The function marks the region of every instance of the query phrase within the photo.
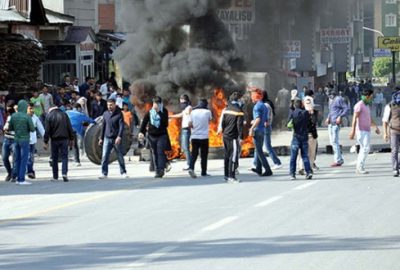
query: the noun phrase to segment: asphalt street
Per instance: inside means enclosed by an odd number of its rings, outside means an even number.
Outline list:
[[[199,269],[306,269],[349,269],[353,270],[400,269],[399,259],[400,255],[400,179],[391,176],[390,153],[376,153],[369,155],[366,168],[371,172],[367,175],[355,175],[355,155],[347,153],[344,167],[331,169],[329,165],[332,161],[332,155],[318,155],[320,170],[315,172],[314,180],[306,180],[300,175],[296,181],[290,181],[288,174],[288,157],[282,157],[284,167],[274,172],[274,176],[261,178],[248,171],[252,159],[242,159],[239,178],[243,181],[239,184],[227,184],[222,180],[223,160],[209,160],[211,177],[192,179],[182,169],[185,163],[181,161],[174,162],[172,170],[164,179],[158,180],[153,178],[146,163],[128,162],[127,166],[129,179],[119,180],[118,164],[110,165],[110,178],[106,180],[97,180],[101,168],[86,161],[79,167],[70,166],[70,183],[54,183],[50,181],[51,173],[46,159],[39,159],[36,165],[38,179],[30,186],[20,186],[0,181],[0,269],[14,270],[27,269],[158,269],[162,270]]]

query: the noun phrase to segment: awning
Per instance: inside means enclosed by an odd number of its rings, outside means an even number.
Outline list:
[[[49,24],[64,24],[73,25],[75,20],[76,19],[72,16],[57,12],[49,9],[45,9],[46,15],[46,17],[49,22]]]
[[[0,9],[0,21],[1,23],[16,22],[27,23],[30,21],[29,19],[25,17],[15,9],[11,9],[3,10]]]

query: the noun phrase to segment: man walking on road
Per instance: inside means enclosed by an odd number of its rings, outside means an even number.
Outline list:
[[[370,112],[370,107],[373,102],[373,89],[366,89],[362,91],[361,101],[355,104],[351,131],[349,135],[349,139],[354,139],[356,133],[357,135],[357,142],[360,146],[360,150],[358,156],[356,169],[356,173],[361,174],[368,174],[369,172],[365,170],[365,162],[370,150],[370,146],[371,126],[376,126],[376,131],[375,129],[376,134],[380,134],[380,130],[372,119]]]
[[[207,164],[209,145],[209,124],[212,118],[211,110],[208,110],[208,103],[206,99],[200,99],[199,103],[193,110],[190,116],[189,127],[191,127],[191,137],[192,151],[189,171],[189,175],[193,178],[197,177],[194,170],[195,166],[198,156],[200,149],[201,157],[201,176],[205,177],[209,176],[207,173]]]
[[[34,169],[34,164],[35,146],[37,142],[37,134],[36,129],[39,133],[41,137],[43,137],[45,132],[45,130],[41,121],[37,115],[35,113],[35,105],[34,103],[30,103],[28,107],[28,115],[30,115],[34,126],[35,127],[35,131],[31,132],[30,134],[30,138],[29,155],[27,165],[27,176],[32,179],[35,179],[36,177]]]
[[[392,97],[392,101],[388,104],[385,107],[382,121],[383,123],[384,139],[386,142],[390,140],[391,151],[391,155],[393,174],[394,177],[399,177],[399,162],[398,158],[400,142],[400,90],[397,90]]]
[[[124,127],[123,115],[119,107],[116,106],[116,101],[113,99],[107,99],[107,111],[103,115],[103,127],[99,141],[99,145],[103,145],[102,154],[102,159],[101,163],[102,169],[102,174],[98,179],[106,179],[108,176],[108,166],[110,154],[113,148],[116,152],[120,169],[120,173],[123,178],[128,178],[125,165],[123,153],[122,142]]]
[[[263,152],[264,137],[265,133],[265,128],[269,121],[268,116],[268,110],[262,101],[263,97],[262,90],[257,88],[253,88],[251,92],[251,97],[252,101],[255,105],[253,109],[253,120],[252,125],[249,131],[250,136],[252,136],[254,141],[255,149],[257,156],[256,168],[251,170],[256,173],[260,176],[270,176],[273,174],[266,158]],[[262,171],[264,167],[264,172]]]
[[[340,167],[344,162],[340,147],[339,134],[342,122],[342,118],[346,116],[349,111],[349,107],[343,98],[334,90],[330,90],[329,95],[330,100],[328,117],[325,122],[328,126],[328,129],[330,141],[334,155],[334,162],[330,167]]]
[[[15,156],[16,160],[15,163],[16,171],[18,176],[16,184],[23,185],[29,185],[32,183],[25,180],[25,176],[29,154],[29,148],[30,132],[36,131],[31,118],[27,113],[27,109],[28,105],[25,100],[20,100],[18,103],[18,112],[13,114],[10,119],[9,128],[10,131],[15,131],[14,143],[15,145]]]
[[[47,150],[49,141],[51,138],[51,162],[53,177],[52,181],[57,181],[59,174],[58,167],[58,163],[59,153],[61,154],[62,164],[62,177],[64,182],[68,182],[68,148],[69,144],[72,144],[74,138],[71,124],[67,114],[55,106],[50,109],[45,121],[44,149]]]
[[[237,92],[233,92],[229,99],[229,103],[223,114],[221,123],[223,136],[225,158],[224,159],[224,179],[229,183],[238,183],[239,181],[236,177],[235,172],[237,167],[237,163],[240,155],[240,146],[242,142],[243,138],[243,131],[244,113],[242,109],[238,103],[239,99],[239,95]]]

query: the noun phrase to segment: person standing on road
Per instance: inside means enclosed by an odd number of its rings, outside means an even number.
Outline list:
[[[308,155],[308,135],[309,131],[308,129],[310,118],[309,112],[303,109],[303,105],[301,100],[299,98],[295,98],[293,103],[294,109],[289,117],[289,121],[291,121],[293,126],[293,135],[291,145],[290,168],[290,180],[296,180],[296,166],[297,158],[299,151],[300,151],[306,173],[306,179],[312,179],[313,176],[311,168],[310,161]]]
[[[156,174],[155,173],[155,178],[162,178],[165,174],[167,162],[166,152],[169,147],[169,140],[167,128],[168,128],[168,110],[165,108],[161,97],[157,96],[153,98],[153,105],[151,109],[146,113],[143,119],[138,137],[139,140],[143,141],[147,132],[148,134],[148,138],[151,150],[152,158]]]
[[[192,108],[190,100],[188,95],[184,94],[180,96],[180,107],[182,111],[181,113],[169,116],[171,118],[182,118],[181,137],[181,148],[185,155],[187,163],[187,167],[186,167],[182,170],[189,170],[190,164],[190,134],[191,136],[189,125],[190,115],[192,111]]]
[[[382,117],[382,110],[384,98],[383,94],[380,88],[378,88],[376,93],[375,94],[374,99],[374,103],[376,107],[375,109],[376,111],[376,118],[378,118]]]
[[[318,127],[321,127],[322,125],[323,120],[325,116],[324,115],[325,110],[324,108],[327,102],[328,98],[322,87],[319,87],[316,93],[315,92],[314,102],[317,106],[318,104],[321,109],[318,112]]]
[[[72,145],[74,137],[73,135],[73,131],[70,120],[65,112],[61,111],[58,107],[54,106],[55,107],[50,108],[48,115],[46,117],[45,126],[44,145],[44,149],[47,150],[49,141],[51,138],[51,164],[53,176],[52,181],[58,181],[59,172],[58,163],[59,154],[61,154],[62,166],[62,176],[64,183],[69,181],[67,174],[68,174],[68,146]]]
[[[399,156],[400,138],[400,90],[393,93],[391,102],[385,106],[382,122],[383,122],[383,129],[384,133],[383,137],[386,142],[390,140],[391,152],[391,157],[393,173],[393,177],[399,177],[399,161],[398,154]]]
[[[373,89],[366,89],[362,91],[361,100],[355,105],[351,132],[350,130],[349,138],[353,140],[356,134],[357,136],[357,142],[360,146],[360,150],[358,156],[356,168],[356,173],[361,174],[368,174],[368,171],[365,170],[365,165],[366,159],[369,153],[370,148],[371,126],[376,126],[376,131],[375,129],[376,134],[380,134],[380,130],[372,119],[371,117],[370,108],[373,102]]]
[[[265,128],[268,124],[268,109],[262,101],[263,95],[261,89],[255,88],[251,88],[251,99],[254,104],[253,111],[253,120],[252,125],[249,130],[249,135],[253,137],[253,141],[255,146],[255,149],[257,156],[256,168],[252,168],[251,170],[260,176],[269,176],[273,175],[273,174],[266,158],[263,152],[263,147],[265,131]]]
[[[222,129],[224,146],[224,179],[229,183],[236,183],[240,182],[236,177],[235,173],[238,166],[237,165],[239,159],[242,140],[243,140],[243,133],[244,113],[240,105],[238,104],[239,100],[239,95],[236,91],[230,96],[228,105],[225,109],[224,113],[222,117],[221,125]]]
[[[69,118],[73,130],[74,138],[73,146],[74,150],[74,161],[76,166],[79,167],[81,166],[80,159],[80,153],[79,148],[84,148],[83,145],[85,130],[84,126],[87,125],[96,123],[93,119],[81,112],[82,109],[80,104],[79,103],[75,103],[72,110],[67,110],[66,112]]]
[[[35,146],[37,142],[37,134],[36,130],[38,131],[41,137],[43,137],[45,132],[45,130],[41,121],[35,112],[35,105],[34,103],[30,103],[28,107],[28,115],[30,115],[34,126],[35,127],[35,131],[31,132],[30,135],[30,140],[29,155],[27,165],[27,176],[32,179],[35,179],[36,177],[34,169],[34,160],[35,150],[36,152]]]
[[[116,102],[115,99],[107,99],[107,108],[108,110],[104,112],[103,117],[103,126],[100,139],[99,137],[99,145],[103,147],[102,150],[102,156],[101,165],[102,173],[99,179],[106,179],[108,176],[108,172],[109,158],[113,148],[116,152],[117,156],[120,170],[121,178],[128,178],[126,169],[124,159],[122,144],[122,140],[124,129],[124,125],[123,116],[120,108],[116,106]]]
[[[18,176],[16,184],[23,185],[29,185],[32,183],[25,180],[25,176],[29,154],[29,148],[30,132],[36,131],[31,118],[27,113],[27,109],[28,105],[25,100],[20,100],[18,103],[18,112],[12,115],[9,124],[9,130],[15,132],[14,142],[15,156],[15,163],[16,171]]]
[[[199,103],[192,111],[190,115],[189,126],[191,129],[191,140],[192,150],[190,163],[189,174],[192,178],[196,178],[197,176],[195,173],[195,164],[197,160],[199,153],[199,149],[201,156],[201,176],[206,177],[210,175],[207,172],[207,165],[209,146],[209,124],[212,119],[211,111],[206,107],[208,107],[208,103],[206,99],[200,99]]]
[[[349,111],[349,107],[343,98],[334,90],[330,90],[329,95],[330,100],[329,109],[329,113],[327,118],[325,122],[328,126],[328,129],[330,141],[334,155],[334,162],[330,167],[338,167],[342,166],[344,162],[340,147],[339,134],[342,122],[342,118],[346,116]]]
[[[7,117],[6,122],[4,126],[4,135],[2,147],[2,158],[4,166],[7,172],[7,177],[6,175],[5,181],[11,181],[16,182],[17,174],[15,164],[15,143],[14,145],[15,132],[9,130],[9,124],[11,117],[15,112],[15,108],[16,106],[14,100],[8,100],[6,106]],[[11,154],[13,157],[13,164],[11,164],[10,159]]]
[[[49,92],[49,90],[48,85],[44,85],[42,89],[42,93],[39,96],[43,103],[44,114],[42,114],[43,119],[44,121],[44,116],[49,112],[50,108],[54,106],[54,102],[53,97]]]

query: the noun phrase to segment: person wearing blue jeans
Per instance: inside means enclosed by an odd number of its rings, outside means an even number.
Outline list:
[[[34,160],[35,150],[36,150],[35,146],[37,142],[37,134],[36,130],[38,131],[41,137],[43,137],[45,132],[44,128],[41,121],[40,121],[39,117],[36,116],[34,112],[34,104],[30,103],[28,107],[28,115],[30,115],[34,126],[35,127],[35,131],[30,133],[30,139],[29,152],[27,166],[27,176],[32,179],[35,179],[36,177],[34,169]]]
[[[18,103],[18,112],[12,115],[9,124],[9,130],[15,132],[14,142],[15,156],[15,166],[18,178],[16,184],[23,185],[29,185],[32,183],[25,180],[25,175],[27,167],[27,163],[29,154],[29,150],[30,132],[36,131],[31,118],[27,113],[28,103],[24,100],[20,100]]]
[[[253,135],[253,140],[255,147],[257,158],[256,168],[251,170],[256,173],[260,176],[270,176],[273,174],[266,158],[263,152],[263,147],[265,131],[264,129],[268,124],[269,119],[268,116],[268,109],[262,101],[263,95],[261,89],[257,88],[253,88],[251,92],[251,98],[253,103],[255,104],[253,110],[253,120],[252,125],[249,131],[251,137]]]
[[[308,126],[310,117],[309,112],[303,109],[303,105],[301,100],[296,97],[293,104],[294,106],[294,110],[291,114],[289,118],[293,124],[293,135],[291,145],[290,168],[290,179],[295,181],[296,177],[296,172],[297,158],[299,150],[301,151],[301,155],[306,173],[306,179],[312,179],[312,172],[308,155],[308,136],[309,130]]]
[[[7,175],[5,181],[11,181],[9,180],[15,181],[17,177],[17,173],[15,169],[15,150],[14,139],[8,138],[9,137],[4,137],[2,148],[2,157],[3,163],[7,172]],[[9,159],[12,154],[13,156],[13,164],[11,165],[10,159]]]
[[[267,150],[269,157],[271,157],[272,161],[273,161],[274,165],[272,169],[277,169],[281,168],[282,165],[281,162],[272,146],[271,142],[271,138],[272,128],[273,127],[269,126],[264,128],[264,139],[263,143],[265,146]],[[257,160],[258,159],[257,152],[254,152],[254,156],[253,165],[256,166]]]
[[[190,113],[192,112],[192,108],[190,100],[188,95],[184,94],[180,96],[180,107],[182,111],[181,113],[170,115],[169,118],[181,118],[182,120],[181,131],[181,149],[185,155],[187,163],[187,167],[186,167],[182,170],[189,170],[190,164],[191,155],[190,150],[190,140],[191,132],[189,127]]]
[[[115,150],[117,155],[120,169],[120,173],[122,178],[128,178],[125,165],[122,148],[122,140],[124,128],[125,127],[123,119],[123,115],[120,108],[116,104],[116,99],[107,99],[107,108],[108,110],[103,113],[103,126],[100,139],[99,137],[99,145],[103,145],[102,158],[101,164],[102,170],[102,174],[98,179],[106,179],[108,176],[108,169],[109,157],[113,148]]]

